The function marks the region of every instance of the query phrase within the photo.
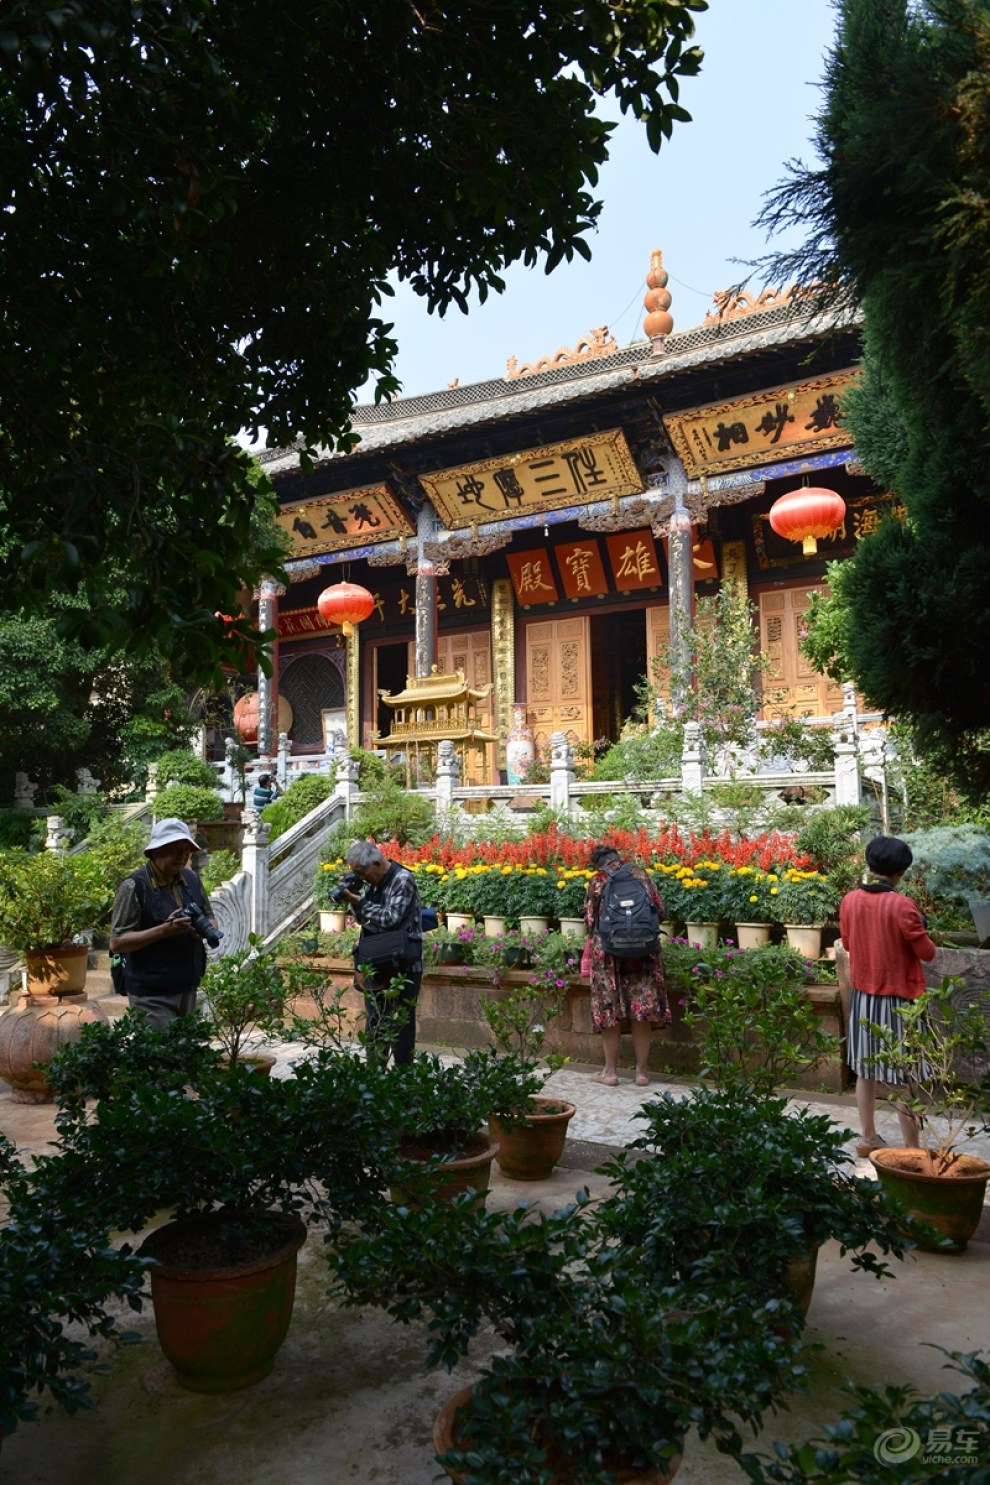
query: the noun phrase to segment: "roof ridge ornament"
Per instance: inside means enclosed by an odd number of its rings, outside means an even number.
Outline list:
[[[672,333],[674,322],[669,312],[672,296],[667,289],[668,275],[664,269],[661,249],[655,248],[651,254],[650,268],[646,277],[648,291],[644,298],[644,306],[647,312],[643,322],[644,331],[651,341],[653,355],[660,355],[663,351],[666,338]]]
[[[579,339],[574,348],[560,347],[550,356],[542,357],[533,362],[519,365],[515,356],[509,357],[507,362],[506,381],[556,369],[612,354],[620,348],[606,325],[592,329]]]

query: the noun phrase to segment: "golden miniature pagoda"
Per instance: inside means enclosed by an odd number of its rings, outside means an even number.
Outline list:
[[[386,737],[374,732],[374,743],[390,754],[404,754],[407,787],[411,787],[414,775],[417,781],[422,777],[422,755],[429,759],[431,770],[435,770],[437,744],[442,740],[450,740],[461,763],[461,778],[464,783],[490,783],[492,778],[490,749],[497,737],[482,728],[478,714],[479,703],[485,701],[492,689],[490,684],[480,689],[470,689],[462,669],[440,674],[435,665],[430,675],[423,677],[407,676],[406,688],[397,694],[379,690],[380,700],[394,711],[391,729]]]

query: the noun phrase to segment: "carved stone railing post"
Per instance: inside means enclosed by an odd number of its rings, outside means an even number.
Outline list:
[[[251,883],[251,895],[249,917],[250,931],[264,938],[268,929],[268,897],[269,856],[268,841],[271,827],[253,810],[246,810],[242,816],[243,824],[242,868],[249,876]]]
[[[289,782],[287,761],[289,756],[290,746],[287,732],[279,732],[278,737],[276,771],[276,779],[282,789],[286,788]]]
[[[351,756],[345,735],[341,732],[334,733],[333,764],[335,773],[334,796],[342,800],[347,818],[350,819],[354,806],[355,796],[359,790],[359,762]]]
[[[14,808],[33,809],[34,805],[34,798],[39,786],[31,780],[26,772],[18,771],[15,775]]]
[[[704,769],[703,746],[700,723],[694,722],[686,722],[684,728],[684,734],[681,759],[681,789],[686,794],[702,794],[704,785]]]
[[[71,832],[66,826],[63,818],[56,815],[46,816],[46,831],[45,850],[60,856],[64,855],[71,841]]]
[[[574,754],[566,732],[554,732],[550,737],[551,758],[550,773],[550,807],[561,813],[569,813],[571,809],[571,786],[575,783],[574,762]]]
[[[833,715],[833,748],[835,764],[835,790],[834,801],[836,805],[848,804],[857,805],[862,803],[862,787],[859,762],[855,715],[851,721],[849,711],[844,710]]]
[[[461,763],[455,751],[453,740],[443,739],[438,742],[435,785],[436,789],[436,813],[438,827],[442,829],[444,825],[453,815],[455,808],[453,793],[460,783]]]
[[[148,773],[145,792],[145,802],[153,810],[159,790],[159,786],[157,777],[158,771],[158,764],[154,762],[148,765]]]

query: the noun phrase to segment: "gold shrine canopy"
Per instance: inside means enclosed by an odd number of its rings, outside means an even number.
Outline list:
[[[433,762],[436,745],[442,740],[450,740],[461,762],[461,779],[466,782],[490,782],[489,751],[497,737],[481,728],[477,707],[491,694],[491,685],[471,690],[462,669],[443,674],[434,667],[430,675],[423,677],[407,676],[406,688],[397,694],[379,690],[381,701],[395,712],[388,736],[373,733],[376,744],[391,754],[404,754],[407,784],[411,783],[414,758],[418,778],[421,753],[426,752]]]

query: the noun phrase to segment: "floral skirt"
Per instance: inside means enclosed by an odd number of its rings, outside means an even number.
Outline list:
[[[598,936],[592,939],[591,957],[590,996],[593,1025],[596,1032],[623,1026],[635,1020],[663,1026],[670,1024],[662,960],[659,956],[638,960],[617,961],[601,950]]]

